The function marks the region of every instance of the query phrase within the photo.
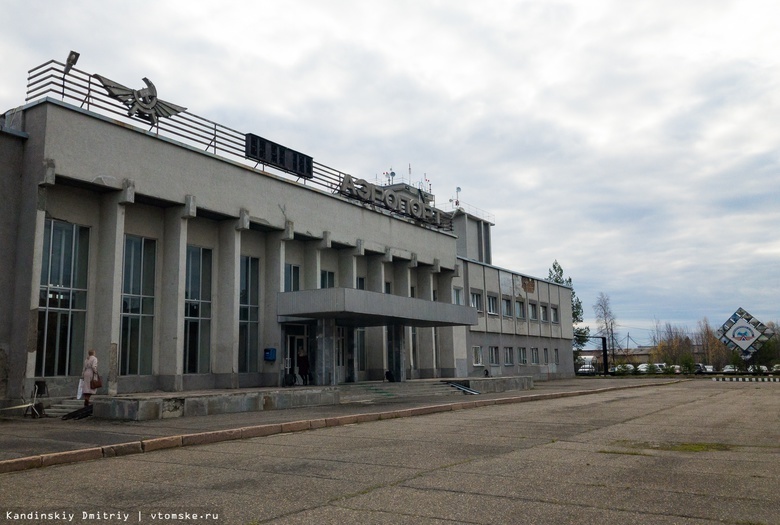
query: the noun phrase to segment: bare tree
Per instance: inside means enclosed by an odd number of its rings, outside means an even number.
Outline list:
[[[708,319],[705,317],[697,323],[697,331],[694,335],[694,343],[699,346],[705,363],[714,365],[718,370],[730,362],[731,354],[726,345],[721,342],[715,330],[709,323]]]
[[[658,359],[669,364],[682,364],[683,358],[687,356],[693,359],[693,343],[686,327],[682,326],[677,326],[667,322],[661,330],[657,328],[658,334],[657,351]]]
[[[593,305],[596,319],[600,333],[607,338],[608,348],[611,352],[614,363],[615,351],[617,346],[616,339],[616,318],[611,309],[609,296],[600,291],[596,304]]]

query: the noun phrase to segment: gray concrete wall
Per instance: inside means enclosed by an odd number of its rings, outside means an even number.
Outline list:
[[[452,268],[455,262],[455,236],[434,233],[409,221],[392,218],[359,206],[345,205],[346,199],[268,174],[262,174],[203,152],[169,142],[129,128],[123,127],[53,104],[46,104],[45,109],[47,121],[46,156],[56,161],[58,175],[91,182],[101,176],[108,186],[120,188],[124,179],[134,180],[137,193],[183,203],[185,195],[194,195],[199,207],[237,217],[242,208],[248,210],[251,219],[283,231],[287,222],[293,222],[295,231],[320,239],[325,229],[330,230],[333,241],[354,246],[357,239],[380,232],[382,244],[415,253],[419,261],[431,264],[438,258],[443,267]],[[329,217],[325,224],[321,217]]]
[[[479,323],[467,328],[467,377],[482,377],[486,371],[492,376],[528,374],[538,379],[574,376],[574,366],[571,348],[573,333],[571,318],[571,292],[569,288],[506,270],[472,261],[461,259],[464,275],[455,279],[454,286],[464,286],[465,301],[469,301],[470,291],[481,291],[483,298],[483,312],[479,314]],[[501,301],[503,297],[510,297],[513,301],[522,300],[526,310],[524,317],[519,319],[515,316],[502,316]],[[550,316],[546,322],[542,321],[541,310],[544,305],[550,315],[552,306],[558,307],[559,319],[555,324]],[[482,346],[483,366],[474,366],[471,352],[472,346]],[[513,365],[505,365],[503,355],[505,347],[514,347],[515,359]],[[499,364],[491,366],[489,360],[489,346],[497,346],[499,350]],[[498,298],[498,314],[488,314],[488,294]],[[525,347],[528,353],[528,364],[523,365],[517,361],[517,348]],[[539,348],[540,364],[531,364],[531,348]],[[537,319],[531,319],[527,312],[529,303],[535,304],[537,309]],[[543,349],[548,348],[549,361],[546,365],[543,361]],[[558,349],[559,362],[555,364],[554,357],[554,349]]]
[[[0,399],[6,398],[8,394],[10,367],[10,357],[12,334],[12,320],[14,316],[15,270],[16,272],[17,234],[20,216],[19,211],[20,203],[18,199],[8,197],[18,195],[20,190],[20,177],[25,139],[17,135],[0,131],[0,156],[3,160],[0,164],[0,195],[4,195],[0,209],[0,244],[3,248],[0,252],[0,294],[5,299],[0,302]]]

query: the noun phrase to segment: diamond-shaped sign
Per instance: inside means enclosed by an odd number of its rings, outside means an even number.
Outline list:
[[[757,351],[774,335],[774,331],[759,321],[740,307],[718,331],[721,341],[731,350],[740,349],[743,359],[749,359]]]

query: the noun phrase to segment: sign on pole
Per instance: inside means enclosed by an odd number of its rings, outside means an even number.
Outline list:
[[[718,331],[719,339],[731,350],[740,349],[742,358],[748,360],[757,351],[774,335],[774,331],[759,321],[740,307]]]

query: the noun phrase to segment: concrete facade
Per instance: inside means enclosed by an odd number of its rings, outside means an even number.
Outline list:
[[[309,379],[316,385],[383,379],[388,370],[398,379],[477,376],[484,369],[471,362],[477,340],[503,345],[532,346],[521,338],[533,338],[541,348],[556,348],[571,361],[571,306],[569,289],[537,280],[536,292],[525,292],[519,275],[490,266],[489,224],[477,223],[479,235],[467,235],[475,226],[473,221],[454,222],[451,230],[358,203],[339,193],[246,165],[46,96],[6,115],[0,133],[0,190],[7,198],[0,214],[0,292],[9,299],[0,303],[0,394],[6,403],[27,395],[35,380],[45,379],[51,396],[72,396],[87,349],[95,348],[107,394],[278,386]],[[558,308],[558,323],[509,322],[452,300],[455,286],[465,290],[481,288],[485,294],[499,293]],[[572,366],[559,364],[549,373],[565,376]],[[525,369],[490,369],[493,374],[525,373]],[[311,374],[301,374],[308,360]]]
[[[462,364],[458,372],[469,377],[529,375],[537,379],[556,379],[570,377],[575,373],[572,355],[573,330],[571,288],[492,265],[490,222],[460,210],[455,212],[454,224],[459,236],[459,272],[453,283],[453,302],[470,305],[478,311],[478,322],[468,327],[455,329],[463,332],[463,342],[459,347],[464,351],[458,358]]]

